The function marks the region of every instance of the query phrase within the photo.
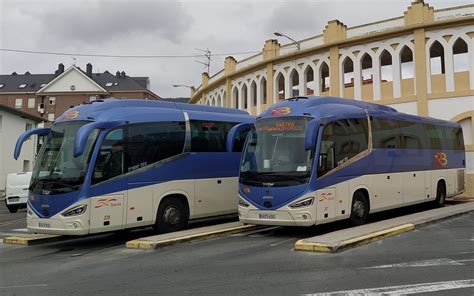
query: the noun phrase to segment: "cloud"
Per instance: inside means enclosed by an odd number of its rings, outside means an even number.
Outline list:
[[[74,44],[87,43],[101,43],[119,39],[124,39],[131,36],[144,35],[152,35],[156,38],[176,43],[180,42],[185,32],[191,28],[192,18],[180,2],[169,0],[151,1],[153,0],[123,1],[45,1],[43,7],[49,9],[40,9],[36,6],[32,9],[24,8],[25,13],[43,20],[42,29],[42,35],[49,42]]]

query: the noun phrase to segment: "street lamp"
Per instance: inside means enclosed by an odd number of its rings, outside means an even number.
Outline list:
[[[274,32],[274,35],[280,37],[284,37],[288,39],[296,46],[299,51],[300,49],[300,43],[294,39],[282,33],[278,32]]]
[[[173,84],[173,87],[177,88],[178,87],[184,87],[192,89],[194,89],[194,86],[191,86],[179,84]]]

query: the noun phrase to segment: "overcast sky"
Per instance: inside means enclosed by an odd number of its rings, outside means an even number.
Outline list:
[[[174,1],[170,0],[72,0],[0,0],[0,48],[5,48],[38,51],[120,55],[189,55],[200,54],[195,48],[208,48],[214,53],[231,53],[262,50],[265,40],[275,38],[272,32],[279,31],[296,39],[301,39],[321,34],[328,20],[338,19],[349,27],[388,18],[402,16],[411,0],[289,0],[285,1],[251,0],[228,1],[224,0],[209,1],[193,0]],[[76,57],[76,64],[84,69],[88,62],[92,63],[94,72],[107,70],[113,73],[124,70],[129,76],[150,76],[152,90],[162,97],[189,96],[189,88],[172,88],[173,84],[199,85],[204,66],[196,62],[194,58],[157,58],[153,59]],[[0,74],[8,74],[12,72],[53,73],[61,61],[67,67],[74,63],[73,57],[14,53],[0,51]],[[427,0],[436,9],[474,3],[473,0]],[[212,58],[210,76],[222,69],[225,56]],[[237,60],[244,59],[247,55],[235,55]]]

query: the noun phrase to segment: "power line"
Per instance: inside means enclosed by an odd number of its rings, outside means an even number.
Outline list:
[[[203,56],[201,54],[183,55],[124,55],[102,54],[92,54],[78,53],[58,52],[40,51],[26,50],[6,48],[0,48],[0,51],[5,52],[9,52],[31,54],[51,55],[62,56],[87,57],[113,58],[198,58]],[[209,57],[212,56],[226,56],[235,55],[254,54],[259,53],[262,51],[248,51],[244,52],[218,53],[208,53]]]

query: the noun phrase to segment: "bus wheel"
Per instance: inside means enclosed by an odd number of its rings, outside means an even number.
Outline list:
[[[19,207],[20,206],[12,205],[7,205],[7,207],[10,213],[16,213],[18,211]]]
[[[169,197],[162,201],[159,207],[157,214],[156,221],[154,225],[154,230],[159,233],[165,233],[177,231],[181,230],[185,228],[187,224],[189,215],[187,209],[185,205],[180,199],[173,197]]]
[[[356,226],[364,224],[368,221],[369,213],[369,208],[367,200],[365,196],[362,192],[359,191],[354,194],[352,203],[350,219],[351,225]]]
[[[446,196],[446,192],[445,185],[441,182],[439,182],[437,188],[437,192],[436,196],[435,205],[437,207],[444,207],[445,203]]]

